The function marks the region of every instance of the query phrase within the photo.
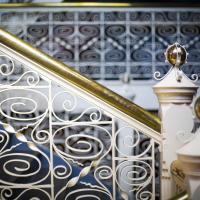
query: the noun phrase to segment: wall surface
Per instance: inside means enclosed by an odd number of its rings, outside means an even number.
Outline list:
[[[186,47],[187,51],[189,52],[188,63],[184,65],[183,70],[189,76],[192,74],[200,74],[200,54],[199,50],[200,44],[200,8],[194,8],[122,8],[118,7],[108,8],[104,8],[96,7],[91,9],[90,7],[52,7],[40,8],[4,8],[0,9],[0,20],[1,26],[26,41],[57,59],[75,68],[81,73],[98,81],[128,98],[134,101],[145,108],[154,110],[158,108],[158,104],[150,86],[156,84],[153,75],[156,71],[160,72],[162,77],[169,69],[169,65],[165,62],[164,53],[168,45],[177,41]],[[148,101],[145,97],[148,96]]]

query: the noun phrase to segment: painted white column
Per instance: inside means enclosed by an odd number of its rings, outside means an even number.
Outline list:
[[[200,152],[199,148],[200,144],[200,130],[198,130],[198,131],[194,136],[194,137],[191,141],[187,143],[181,148],[177,151],[178,157],[182,164],[184,172],[187,176],[188,187],[187,187],[190,199],[195,200],[199,200],[200,198]]]
[[[176,151],[179,149],[185,140],[190,137],[190,134],[193,128],[193,114],[190,105],[192,101],[193,97],[196,92],[198,87],[185,75],[181,69],[181,65],[185,63],[187,58],[187,53],[185,49],[177,43],[169,46],[165,54],[167,60],[172,66],[166,76],[157,84],[153,87],[154,91],[157,95],[160,106],[160,116],[162,121],[162,125],[163,145],[161,155],[161,170],[161,196],[162,200],[170,199],[175,193],[176,188],[173,182],[170,171],[170,167],[172,162],[177,159]]]

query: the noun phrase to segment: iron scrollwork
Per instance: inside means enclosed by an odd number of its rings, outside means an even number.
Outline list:
[[[0,87],[0,111],[1,115],[0,134],[0,191],[1,199],[22,199],[26,198],[49,199],[69,199],[73,198],[77,199],[89,197],[93,199],[115,200],[129,199],[133,197],[137,199],[142,199],[151,198],[155,193],[152,186],[155,182],[155,172],[153,163],[154,157],[154,145],[155,141],[133,127],[124,125],[120,129],[115,129],[122,121],[114,119],[113,115],[104,111],[91,103],[86,99],[76,94],[75,89],[67,86],[63,88],[57,85],[46,77],[41,75],[36,71],[32,71],[16,60],[4,54],[1,54],[1,73],[3,78]],[[23,74],[13,76],[18,68]],[[119,146],[122,140],[126,148]],[[125,134],[129,129],[130,135]]]

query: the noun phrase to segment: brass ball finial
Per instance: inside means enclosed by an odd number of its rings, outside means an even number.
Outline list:
[[[165,53],[166,61],[167,61],[172,65],[175,67],[181,68],[180,67],[187,62],[187,56],[188,54],[185,48],[178,43],[177,42],[172,45],[170,45],[167,49]]]

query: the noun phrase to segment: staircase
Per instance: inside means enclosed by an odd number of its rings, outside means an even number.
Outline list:
[[[0,28],[0,114],[1,118],[0,153],[0,164],[0,199],[49,199],[53,200],[76,199],[130,200],[135,199],[160,199],[160,151],[162,139],[160,119],[133,103],[94,81],[80,74],[68,66],[54,59],[13,35]],[[20,71],[20,76],[14,75]]]

